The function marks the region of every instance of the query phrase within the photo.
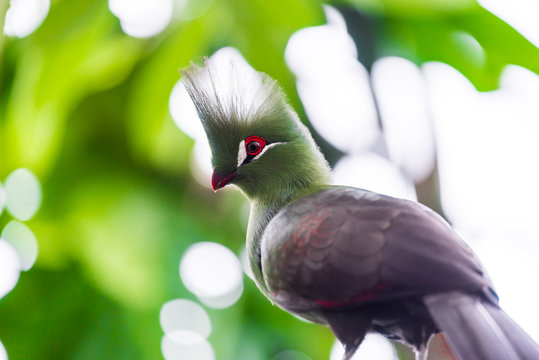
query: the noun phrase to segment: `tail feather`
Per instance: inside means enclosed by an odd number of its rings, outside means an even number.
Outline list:
[[[473,296],[457,292],[425,296],[424,301],[431,316],[440,331],[444,332],[452,352],[460,359],[472,360],[496,360],[500,359],[515,360],[539,360],[539,346],[515,323],[497,306]]]
[[[488,303],[487,310],[494,320],[502,330],[505,335],[519,356],[519,359],[534,360],[539,359],[539,345],[517,324],[500,308]]]

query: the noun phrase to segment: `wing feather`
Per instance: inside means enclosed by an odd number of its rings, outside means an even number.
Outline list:
[[[481,266],[470,249],[438,215],[419,204],[353,188],[331,188],[305,197],[285,207],[269,224],[262,238],[262,270],[269,289],[279,305],[291,311],[308,311],[327,306],[336,307],[365,302],[374,299],[388,299],[400,296],[457,289],[475,291],[488,285]]]

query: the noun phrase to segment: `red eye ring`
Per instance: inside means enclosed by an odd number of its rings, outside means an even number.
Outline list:
[[[260,153],[266,145],[266,140],[258,136],[250,136],[245,139],[245,148],[248,155],[257,156],[255,155],[261,154]]]

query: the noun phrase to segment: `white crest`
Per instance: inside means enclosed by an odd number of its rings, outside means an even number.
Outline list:
[[[286,103],[284,95],[275,81],[268,76],[253,69],[236,49],[228,47],[219,50],[201,65],[195,64],[182,72],[185,86],[195,105],[206,130],[215,126],[224,125],[232,121],[249,122],[273,112],[283,106],[277,106]]]
[[[235,114],[239,115],[239,119],[250,119],[252,115],[262,108],[265,100],[270,94],[272,89],[264,86],[263,75],[250,66],[237,49],[230,47],[226,47],[221,49],[212,55],[208,61],[208,65],[211,70],[211,74],[216,97],[220,99],[221,105],[226,116],[230,117]]]

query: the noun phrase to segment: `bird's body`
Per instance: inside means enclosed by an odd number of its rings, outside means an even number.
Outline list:
[[[386,196],[360,189],[329,185],[329,167],[309,133],[287,103],[276,83],[265,75],[227,63],[221,68],[210,60],[205,66],[195,65],[184,72],[187,89],[196,106],[210,143],[214,168],[212,186],[216,190],[230,183],[236,184],[251,201],[251,213],[247,238],[247,251],[257,286],[270,300],[285,310],[312,321],[329,326],[345,348],[345,360],[351,357],[368,331],[375,331],[411,346],[424,355],[430,336],[443,331],[455,355],[461,359],[539,359],[539,348],[498,306],[496,294],[488,277],[472,251],[440,216],[418,203]]]
[[[429,306],[423,301],[432,295],[449,294],[476,299],[497,308],[497,298],[491,283],[474,254],[439,215],[417,203],[350,187],[322,187],[287,204],[273,216],[259,238],[249,238],[248,241],[256,244],[250,257],[252,270],[258,273],[257,282],[270,299],[284,309],[308,320],[329,326],[345,346],[349,355],[353,354],[366,332],[374,331],[418,349],[425,349],[431,336],[440,331],[429,312]]]

